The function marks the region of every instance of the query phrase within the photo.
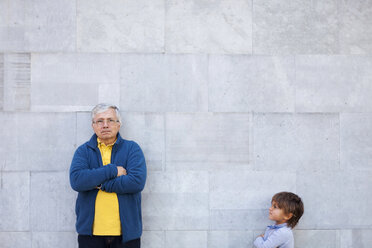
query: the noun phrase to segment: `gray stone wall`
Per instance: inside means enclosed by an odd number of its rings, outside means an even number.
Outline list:
[[[292,191],[304,198],[305,214],[295,230],[296,248],[356,248],[371,247],[372,239],[372,102],[372,2],[359,0],[279,0],[52,0],[0,0],[0,121],[2,125],[0,152],[0,248],[77,247],[74,206],[76,194],[69,186],[68,171],[74,150],[92,135],[89,112],[97,102],[109,102],[119,105],[124,117],[122,131],[125,138],[136,140],[144,150],[148,165],[148,181],[143,194],[144,248],[219,248],[252,247],[253,240],[268,224],[268,209],[272,194],[281,191]]]

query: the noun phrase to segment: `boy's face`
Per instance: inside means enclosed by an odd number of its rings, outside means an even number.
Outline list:
[[[283,209],[280,209],[275,201],[273,201],[271,206],[269,209],[269,219],[275,221],[277,225],[285,223],[291,218],[293,214],[292,213],[288,214],[285,214]]]

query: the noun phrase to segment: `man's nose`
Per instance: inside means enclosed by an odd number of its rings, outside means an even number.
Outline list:
[[[109,125],[109,121],[107,120],[103,120],[103,127],[108,127]]]

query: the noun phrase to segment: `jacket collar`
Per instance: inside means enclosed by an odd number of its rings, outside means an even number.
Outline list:
[[[87,144],[88,144],[89,147],[93,148],[93,149],[97,147],[98,143],[97,142],[97,136],[95,133],[90,139]],[[124,141],[121,137],[120,133],[117,134],[117,139],[114,145],[114,146],[119,145]]]

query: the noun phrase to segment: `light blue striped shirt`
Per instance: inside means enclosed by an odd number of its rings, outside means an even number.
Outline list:
[[[284,224],[268,226],[265,232],[264,237],[257,237],[255,241],[254,242],[254,246],[257,248],[277,248],[275,247],[284,248],[294,248],[294,240],[292,230],[287,225],[287,223],[282,223]]]

